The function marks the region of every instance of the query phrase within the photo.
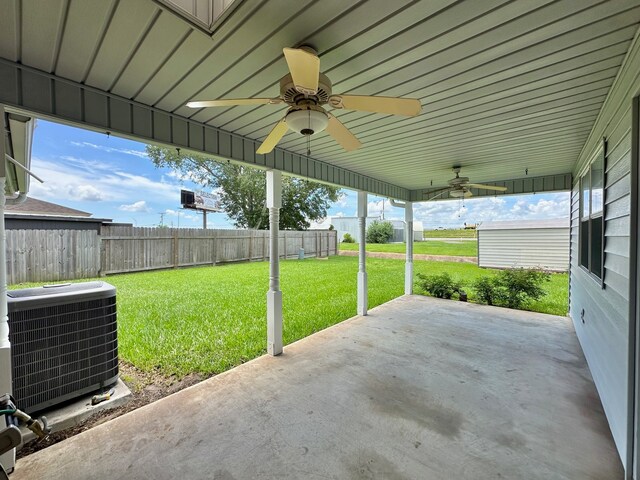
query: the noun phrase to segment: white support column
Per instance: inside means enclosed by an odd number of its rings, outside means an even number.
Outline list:
[[[6,174],[5,167],[6,163],[5,156],[5,147],[6,127],[5,122],[4,107],[0,103],[0,225],[0,395],[7,393],[12,393],[11,348],[9,340],[8,312],[7,295],[6,266],[6,238],[4,212],[6,200],[5,195]],[[15,449],[0,456],[0,461],[6,470],[10,471],[14,468],[15,462]],[[0,424],[0,428],[4,428],[4,417],[0,416],[3,424]]]
[[[282,293],[280,289],[279,254],[279,210],[281,206],[281,195],[282,175],[280,171],[270,170],[267,173],[267,206],[269,210],[270,240],[270,276],[269,289],[267,293],[267,347],[268,353],[274,356],[280,355],[283,350],[283,342],[282,338],[283,326],[282,303]]]
[[[367,192],[358,192],[357,206],[359,235],[359,264],[357,280],[357,314],[362,316],[367,315],[368,301],[368,291],[366,265],[366,228],[367,206]]]
[[[413,234],[413,202],[405,202],[405,230],[406,252],[405,277],[405,295],[409,295],[413,293],[413,241],[414,243]]]

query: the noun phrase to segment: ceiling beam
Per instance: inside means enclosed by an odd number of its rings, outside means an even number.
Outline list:
[[[519,178],[505,181],[483,182],[481,183],[493,186],[506,187],[508,191],[502,192],[498,192],[484,189],[470,188],[474,197],[539,193],[570,191],[572,187],[572,173],[565,173],[565,174],[530,177]],[[411,201],[415,202],[428,201],[437,196],[436,200],[444,200],[458,198],[451,196],[447,193],[440,195],[436,192],[439,188],[430,188],[426,189],[411,190]]]
[[[122,97],[7,60],[0,58],[0,102],[9,107],[41,117],[83,128],[105,132],[147,143],[165,145],[265,169],[275,169],[291,175],[402,200],[409,200],[410,190],[393,184],[276,147],[270,154],[262,155],[255,153],[260,142]]]

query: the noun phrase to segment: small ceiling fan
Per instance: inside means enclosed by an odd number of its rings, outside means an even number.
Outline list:
[[[503,192],[507,191],[507,187],[502,187],[483,184],[470,183],[468,177],[460,177],[461,166],[457,166],[452,168],[455,174],[455,178],[448,180],[448,187],[445,187],[425,192],[424,196],[438,194],[427,199],[432,200],[448,192],[450,197],[459,198],[468,198],[473,195],[470,189],[473,188]]]
[[[336,109],[344,109],[396,115],[415,116],[421,112],[420,100],[404,98],[348,95],[337,95],[332,93],[332,84],[328,77],[320,72],[320,61],[315,50],[307,46],[296,48],[284,48],[283,51],[290,73],[280,79],[280,96],[273,98],[225,99],[187,102],[187,106],[193,108],[240,106],[271,104],[275,105],[284,103],[290,106],[284,117],[271,131],[256,152],[262,154],[270,153],[289,129],[308,137],[325,130],[347,151],[355,150],[361,146],[361,142],[334,116],[321,106],[326,104]]]

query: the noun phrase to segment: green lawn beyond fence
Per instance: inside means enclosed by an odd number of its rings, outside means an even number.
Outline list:
[[[433,240],[428,241],[414,242],[414,254],[440,255],[453,256],[477,256],[477,242],[474,240],[465,240],[457,242],[448,242]],[[366,250],[372,252],[382,252],[405,253],[405,243],[389,243],[387,244],[366,244]],[[339,250],[348,250],[357,251],[359,247],[357,243],[339,243]]]
[[[442,230],[424,230],[423,235],[424,238],[476,238],[476,229],[444,229]]]
[[[206,374],[218,373],[265,353],[266,349],[266,296],[269,264],[264,262],[115,275],[103,279],[117,287],[120,358],[143,370],[181,376],[191,372]],[[356,315],[356,289],[357,257],[332,257],[327,260],[308,259],[303,261],[291,260],[281,262],[281,277],[284,300],[284,340],[287,344]],[[404,261],[395,259],[367,259],[370,309],[403,294]],[[537,311],[564,315],[567,310],[567,274],[554,275],[551,283],[547,284],[548,296],[531,306]],[[469,264],[416,261],[415,272],[430,273],[448,272],[455,278],[469,281],[480,275],[493,273]]]

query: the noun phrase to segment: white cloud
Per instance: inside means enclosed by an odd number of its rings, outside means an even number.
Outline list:
[[[31,182],[31,192],[35,197],[57,201],[64,200],[71,201],[78,200],[101,201],[119,201],[123,203],[142,196],[148,201],[166,202],[171,201],[178,205],[179,200],[180,184],[163,181],[155,181],[147,177],[116,170],[112,165],[109,169],[99,162],[83,162],[78,159],[61,159],[57,161],[45,160],[33,157],[32,162],[32,167],[35,173],[42,177],[45,183]],[[73,162],[79,162],[80,168]]]
[[[74,199],[88,201],[102,201],[107,200],[108,197],[102,192],[95,187],[91,185],[78,185],[74,186],[70,186],[68,190],[69,195]]]
[[[426,228],[434,228],[439,227],[454,228],[461,227],[464,223],[471,224],[494,221],[515,220],[529,220],[550,218],[569,217],[569,193],[554,193],[548,194],[490,197],[482,197],[460,200],[435,201],[415,204],[415,219],[424,222]]]
[[[120,210],[130,212],[143,212],[147,213],[152,210],[147,206],[146,201],[142,200],[129,204],[124,204],[119,207]]]
[[[178,217],[181,219],[196,220],[201,217],[199,217],[199,215],[191,213],[187,213],[179,210],[167,209],[166,209],[164,213],[169,216],[173,216]]]
[[[348,201],[348,196],[344,193],[340,195],[340,196],[335,204],[336,205],[343,208],[347,206],[349,202]]]
[[[148,158],[148,154],[144,151],[122,148],[109,147],[101,145],[94,144],[89,142],[81,142],[71,141],[70,143],[75,146],[84,147],[88,147],[110,153],[120,153],[135,156],[141,158]]]

